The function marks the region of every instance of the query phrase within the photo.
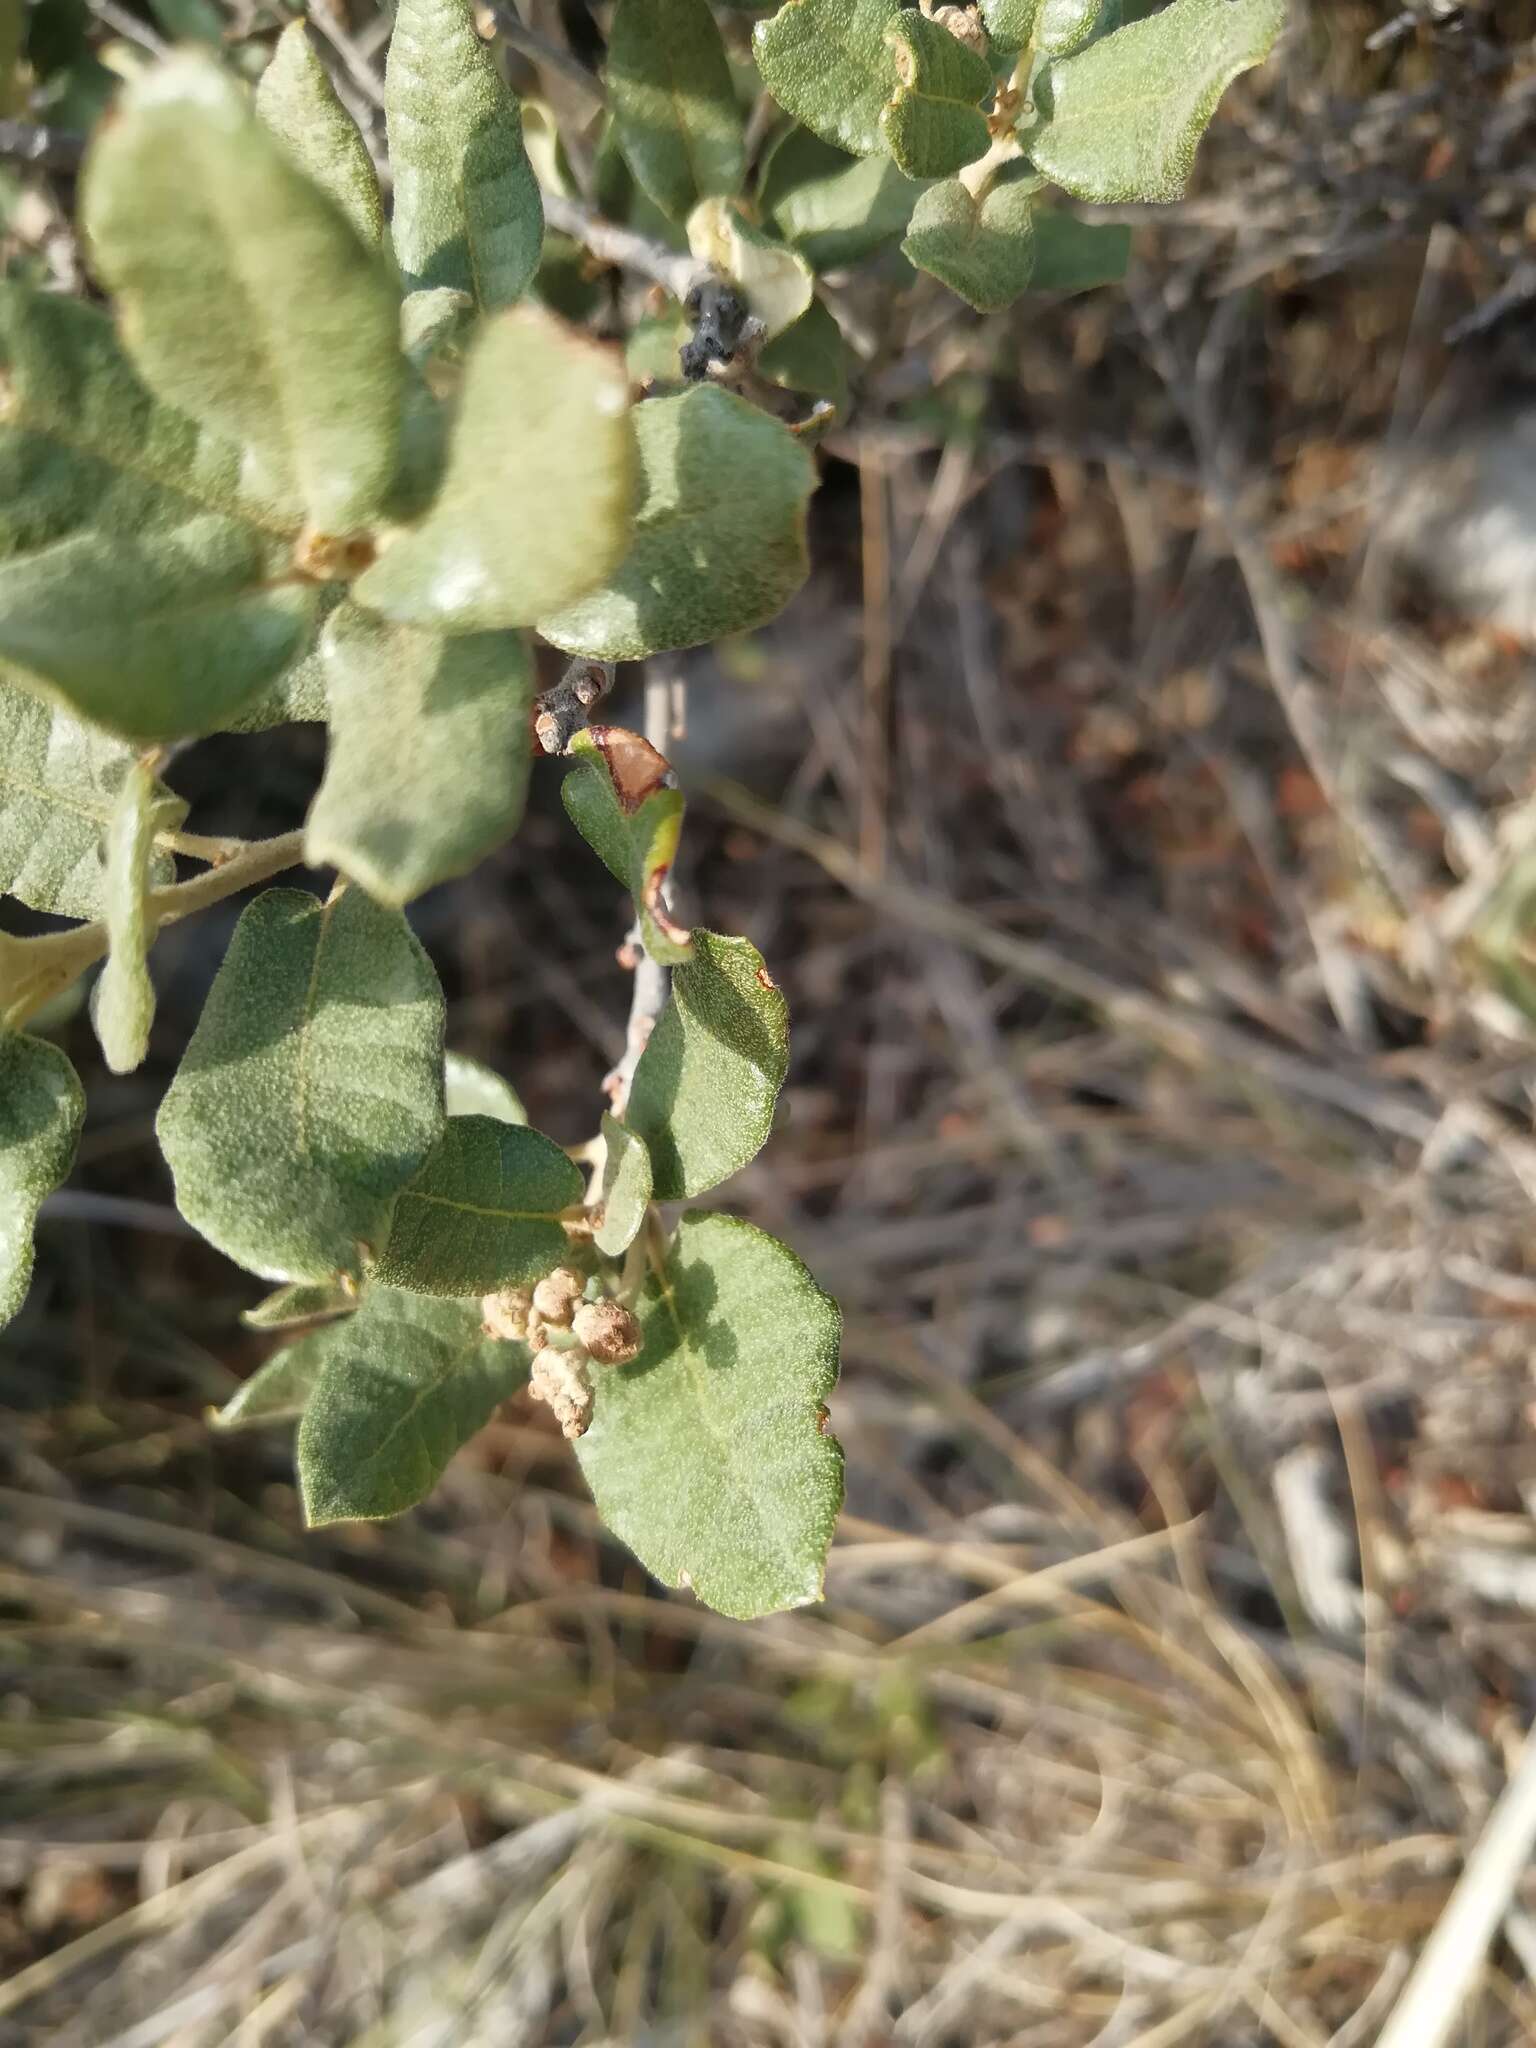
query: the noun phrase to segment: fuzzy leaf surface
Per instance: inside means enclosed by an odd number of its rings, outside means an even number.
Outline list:
[[[762,80],[778,104],[825,140],[856,155],[871,155],[884,149],[879,117],[900,81],[886,34],[901,11],[898,0],[787,0],[776,15],[754,27],[753,47]]]
[[[936,277],[980,312],[995,312],[1007,307],[1029,286],[1033,273],[1033,202],[1040,180],[1029,176],[1003,174],[979,201],[957,177],[929,188],[916,203],[902,251],[914,265]]]
[[[543,235],[543,206],[523,142],[520,106],[476,33],[468,0],[399,0],[386,66],[385,111],[395,195],[390,233],[406,290],[445,287],[471,294],[485,311],[511,305],[523,295],[537,270]]]
[[[895,19],[886,33],[898,73],[898,84],[880,119],[881,135],[893,159],[906,175],[915,179],[946,177],[986,153],[991,139],[979,103],[993,92],[992,73],[986,60],[960,42],[940,23],[908,9]]]
[[[588,340],[540,307],[505,312],[485,326],[471,353],[442,488],[422,524],[398,538],[356,586],[359,601],[399,621],[457,632],[526,625],[597,587],[619,565],[629,544],[635,465],[627,376],[619,352]]]
[[[575,734],[568,749],[574,763],[561,788],[565,808],[585,840],[633,898],[645,952],[662,965],[674,965],[694,957],[690,935],[674,923],[666,911],[663,892],[677,853],[685,802],[667,761],[642,737],[619,727],[592,725]]]
[[[1049,67],[1036,88],[1046,117],[1028,145],[1035,164],[1053,181],[1078,198],[1100,202],[1173,202],[1184,191],[1199,143],[1229,83],[1268,57],[1285,23],[1285,0],[1175,0],[1164,11],[1126,26]]]
[[[443,1125],[443,997],[432,967],[402,916],[352,888],[325,904],[300,890],[271,889],[245,909],[156,1124],[161,1146],[174,1175],[178,1206],[195,1228],[247,1269],[272,1279],[323,1282],[360,1271],[360,1245],[382,1245],[396,1196],[422,1165]]]
[[[490,1117],[508,1125],[525,1125],[528,1121],[526,1110],[516,1090],[492,1069],[464,1054],[448,1051],[445,1061],[446,1106],[449,1118],[473,1115]]]
[[[325,1361],[328,1330],[314,1330],[285,1345],[251,1375],[224,1406],[210,1418],[213,1427],[224,1433],[265,1425],[297,1420],[302,1414]]]
[[[303,1341],[319,1354],[320,1368],[307,1400],[298,1438],[298,1469],[306,1519],[311,1528],[337,1521],[382,1519],[403,1512],[428,1495],[455,1453],[478,1432],[528,1375],[526,1347],[485,1338],[478,1304],[403,1293],[377,1286],[370,1288],[357,1314]]]
[[[671,1201],[695,1197],[719,1184],[754,1158],[770,1133],[778,1093],[788,1069],[788,1019],[786,1002],[749,940],[694,930],[695,958],[673,971],[671,997],[636,1065],[625,1120],[650,1148],[656,1200]]]
[[[731,393],[705,384],[678,396],[652,399],[632,413],[640,470],[640,498],[631,550],[607,583],[573,605],[539,620],[540,635],[565,651],[597,659],[625,660],[702,643],[764,623],[776,614],[803,583],[807,572],[805,517],[816,476],[810,456],[786,427]]]
[[[840,1318],[836,1307],[789,1248],[739,1219],[696,1212],[683,1219],[662,1275],[650,1277],[637,1306],[645,1345],[635,1362],[598,1377],[593,1424],[577,1444],[577,1455],[602,1518],[658,1579],[668,1586],[691,1586],[701,1602],[743,1620],[806,1604],[821,1597],[825,1562],[842,1496],[842,1452],[823,1425],[838,1369]]]
[[[33,1229],[41,1202],[65,1180],[73,1164],[86,1103],[78,1080],[66,1056],[47,1041],[0,1028],[0,1328],[14,1318],[26,1295],[33,1264]]]
[[[325,775],[306,822],[306,859],[311,866],[335,865],[384,903],[402,905],[435,884],[467,872],[514,831],[522,815],[530,758],[528,715],[533,676],[524,639],[510,632],[447,636],[390,622],[347,602],[328,620],[322,635],[330,734]]]
[[[583,1174],[559,1147],[536,1131],[483,1115],[451,1117],[418,1176],[400,1193],[388,1241],[373,1276],[384,1285],[417,1293],[451,1297],[479,1297],[502,1288],[532,1285],[560,1263],[568,1247],[559,1216],[583,1200]]]
[[[618,0],[611,26],[605,70],[618,143],[639,184],[664,213],[680,221],[706,196],[731,194],[739,188],[744,170],[743,122],[719,30],[706,0]]]
[[[384,216],[378,181],[363,136],[340,101],[302,20],[294,20],[283,31],[257,88],[256,107],[259,117],[282,144],[297,167],[336,203],[364,242],[374,247],[382,241]]]
[[[602,1187],[602,1213],[593,1237],[599,1250],[611,1257],[621,1256],[633,1242],[642,1227],[654,1191],[649,1151],[643,1140],[617,1119],[605,1113],[602,1120],[602,1133],[606,1146]]]
[[[92,1009],[96,1032],[109,1069],[119,1074],[133,1071],[145,1059],[155,1008],[155,994],[145,957],[156,933],[148,904],[155,831],[179,825],[187,807],[179,800],[158,798],[155,779],[142,762],[135,762],[119,788],[106,837],[102,898],[110,950],[93,992]]]
[[[241,1315],[240,1321],[249,1328],[261,1330],[279,1330],[308,1324],[351,1312],[356,1306],[357,1294],[337,1284],[290,1283],[279,1288]]]
[[[923,185],[907,177],[888,156],[851,158],[802,127],[790,130],[775,148],[765,169],[759,200],[781,235],[795,245],[817,272],[857,265],[904,233]]]
[[[338,206],[295,167],[282,146],[256,118],[240,88],[209,58],[185,51],[146,71],[129,86],[93,144],[82,185],[82,217],[100,273],[117,295],[127,345],[151,386],[167,401],[250,449],[266,484],[321,535],[345,535],[363,526],[384,504],[397,463],[404,370],[398,344],[398,292],[378,252],[366,245]]]

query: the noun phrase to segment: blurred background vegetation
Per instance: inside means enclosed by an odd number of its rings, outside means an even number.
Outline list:
[[[78,1174],[44,1212],[33,1298],[0,1345],[0,2038],[4,2048],[532,2048],[883,2048],[1365,2048],[1395,2001],[1536,1712],[1536,1442],[1531,1431],[1536,968],[1525,936],[1535,881],[1536,400],[1527,359],[1536,277],[1536,6],[1296,0],[1282,51],[1231,95],[1180,206],[1140,210],[1129,286],[982,320],[898,266],[831,288],[863,395],[825,445],[810,587],[769,631],[687,659],[685,911],[753,937],[791,998],[796,1049],[781,1129],[727,1199],[793,1244],[845,1306],[847,1504],[823,1608],[740,1627],[656,1589],[600,1528],[548,1416],[514,1402],[424,1508],[396,1523],[303,1533],[282,1436],[214,1437],[204,1419],[273,1346],[236,1321],[258,1291],[181,1226],[151,1137],[153,1111],[219,958],[234,911],[166,932],[152,1061],[126,1080],[103,1072],[84,1018],[55,1020],[92,1099]],[[578,1142],[624,1035],[623,905],[562,817],[550,767],[515,844],[413,913],[450,991],[450,1043],[510,1075],[542,1129]],[[175,38],[212,40],[254,77],[286,15],[267,0],[27,0],[0,138],[0,259],[13,275],[88,292],[72,221],[72,151],[123,73]],[[201,833],[292,828],[318,780],[319,731],[203,741],[175,765]],[[590,142],[603,7],[512,0],[485,16],[518,88]],[[1513,1895],[1456,2039],[1499,2048],[1536,2039],[1536,1881]],[[311,18],[373,138],[387,17],[366,0],[317,0]],[[620,282],[556,243],[545,288],[612,331],[629,307]]]

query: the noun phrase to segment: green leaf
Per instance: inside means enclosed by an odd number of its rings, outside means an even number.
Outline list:
[[[303,1413],[327,1357],[331,1332],[328,1328],[311,1331],[277,1352],[246,1380],[224,1407],[209,1418],[212,1427],[224,1433],[267,1424],[297,1420]]]
[[[523,638],[510,632],[447,636],[385,621],[349,602],[334,613],[321,634],[330,727],[325,776],[306,823],[306,861],[312,866],[336,865],[382,902],[401,905],[441,881],[466,873],[514,831],[522,815],[530,758],[528,713],[533,675]]]
[[[240,1320],[247,1327],[259,1330],[286,1329],[333,1318],[351,1312],[358,1305],[356,1292],[337,1284],[292,1283],[281,1287],[241,1315]]]
[[[131,739],[156,742],[219,729],[298,656],[309,638],[316,596],[311,585],[264,586],[262,549],[250,529],[229,519],[199,516],[180,528],[134,538],[86,532],[0,563],[0,656],[92,721]]]
[[[55,1047],[36,1038],[0,1029],[0,1328],[20,1310],[30,1281],[33,1259],[32,1232],[42,1201],[64,1181],[72,1167],[85,1108],[83,1092],[68,1059]]]
[[[908,9],[894,20],[886,33],[899,77],[895,92],[879,118],[882,138],[900,169],[912,178],[945,177],[985,154],[991,139],[979,102],[992,94],[993,78],[987,61],[959,41],[940,23]]]
[[[699,644],[762,624],[777,613],[801,585],[807,572],[804,510],[816,480],[811,457],[786,427],[718,386],[700,386],[678,396],[649,400],[632,414],[642,476],[633,547],[607,586],[538,622],[540,635],[565,651],[596,659],[639,659],[660,651]]]
[[[145,1059],[156,997],[145,957],[156,933],[147,902],[155,832],[179,826],[188,807],[181,800],[158,794],[156,780],[144,762],[136,762],[120,786],[106,836],[102,907],[111,948],[93,992],[93,1022],[107,1064],[114,1073],[132,1072]]]
[[[677,852],[685,803],[669,764],[644,738],[622,728],[596,724],[575,734],[568,749],[574,763],[561,788],[564,806],[583,837],[634,900],[643,946],[652,959],[666,966],[693,958],[690,934],[673,922],[666,910],[663,891]]]
[[[829,402],[839,414],[847,409],[849,390],[847,351],[838,323],[821,299],[816,298],[801,319],[761,350],[757,367],[766,378],[783,388],[806,393]]]
[[[1033,38],[1042,0],[980,0],[981,16],[992,44],[1000,51],[1012,52],[1022,50]]]
[[[431,1490],[452,1458],[527,1377],[526,1348],[484,1337],[478,1304],[405,1294],[374,1286],[369,1290],[357,1314],[305,1341],[322,1353],[321,1367],[305,1408],[298,1439],[298,1469],[306,1519],[311,1528],[342,1520],[386,1518],[413,1506]]]
[[[1102,202],[1175,201],[1184,191],[1199,141],[1229,83],[1269,55],[1285,22],[1285,0],[1176,0],[1162,12],[1122,28],[1073,57],[1051,64],[1035,88],[1045,119],[1029,144],[1034,162],[1048,177],[1079,198]]]
[[[884,148],[879,119],[899,82],[887,34],[900,11],[899,0],[787,0],[776,15],[754,28],[753,47],[761,77],[772,97],[793,116],[828,141],[857,155],[875,154]]]
[[[744,1221],[697,1212],[683,1219],[663,1273],[649,1279],[637,1308],[646,1341],[635,1363],[600,1375],[592,1425],[577,1443],[577,1455],[603,1520],[663,1584],[692,1587],[701,1602],[743,1620],[816,1601],[822,1594],[824,1567],[842,1497],[842,1452],[825,1430],[826,1403],[837,1378],[840,1325],[838,1310],[791,1251]]]
[[[348,586],[338,583],[320,586],[315,607],[316,623],[299,655],[260,696],[229,718],[222,730],[243,733],[260,732],[293,722],[325,722],[327,718],[326,669],[319,642],[319,628],[348,597]]]
[[[728,1178],[756,1156],[771,1131],[776,1099],[788,1068],[788,1007],[755,948],[745,938],[725,937],[699,929],[693,935],[695,958],[673,971],[671,996],[636,1066],[625,1119],[650,1148],[656,1200],[671,1201],[697,1196]]]
[[[1105,9],[1105,0],[1041,0],[1035,34],[1036,47],[1045,55],[1059,57],[1070,55],[1080,49],[1095,33]]]
[[[569,1242],[558,1217],[583,1201],[583,1174],[557,1145],[536,1131],[480,1114],[450,1118],[420,1173],[401,1193],[387,1243],[373,1277],[385,1285],[418,1293],[451,1297],[480,1297],[503,1288],[532,1285],[562,1262]]]
[[[740,205],[722,199],[706,199],[695,208],[687,223],[690,249],[699,260],[733,281],[770,338],[779,334],[801,317],[813,299],[814,278],[804,256],[767,235],[747,219]]]
[[[706,0],[618,0],[610,31],[605,71],[618,142],[638,182],[658,206],[675,219],[684,219],[702,197],[733,194],[740,187],[745,163],[743,124],[723,43]]]
[[[422,524],[398,538],[356,585],[359,600],[392,618],[457,631],[530,624],[545,610],[557,610],[601,583],[621,561],[629,541],[635,470],[627,375],[619,352],[590,341],[538,306],[529,306],[487,322],[471,353],[442,489]]]
[[[337,96],[328,72],[316,53],[304,22],[296,19],[283,30],[256,93],[256,111],[306,176],[335,202],[364,242],[376,246],[383,239],[384,213],[376,174],[363,137]]]
[[[477,324],[473,298],[460,291],[442,287],[411,292],[401,305],[401,343],[413,366],[425,372],[435,360],[458,368],[462,363],[464,352]]]
[[[356,889],[323,903],[301,891],[273,888],[246,908],[159,1117],[157,1129],[183,1216],[228,1255],[265,1278],[322,1282],[360,1271],[360,1246],[383,1244],[397,1192],[417,1173],[443,1126],[443,997],[431,966],[400,912],[381,908]]]
[[[100,310],[60,296],[0,281],[0,557],[30,550],[86,530],[115,531],[136,539],[211,512],[238,516],[251,526],[274,570],[287,564],[298,529],[298,516],[283,515],[247,489],[239,447],[208,432],[152,395],[126,356],[110,320]]]
[[[368,248],[339,208],[302,174],[253,114],[241,89],[209,58],[185,51],[146,71],[125,90],[114,117],[96,136],[83,177],[82,218],[100,273],[118,297],[125,338],[147,381],[165,399],[250,448],[267,487],[297,506],[316,534],[341,537],[363,526],[383,504],[396,467],[403,374],[397,336],[398,293],[377,251]]]
[[[537,270],[543,231],[542,203],[523,143],[520,106],[475,31],[468,0],[398,0],[386,69],[385,110],[395,192],[391,232],[396,255],[407,289],[444,286],[472,294],[486,311],[509,305],[522,296]]]
[[[818,272],[856,265],[904,233],[922,186],[908,177],[887,157],[849,158],[803,128],[791,129],[774,150],[766,167],[759,200],[781,234],[796,246]]]
[[[605,1112],[601,1123],[605,1145],[601,1214],[593,1236],[599,1250],[609,1257],[620,1257],[636,1238],[643,1224],[654,1192],[649,1148],[624,1124]]]
[[[490,1117],[509,1125],[527,1125],[528,1117],[521,1099],[509,1083],[487,1066],[460,1053],[448,1051],[445,1062],[446,1107],[449,1118],[475,1115]]]
[[[1129,226],[1083,222],[1063,210],[1036,205],[1032,213],[1033,257],[1030,290],[1078,292],[1121,281],[1128,267],[1132,235]]]
[[[135,760],[132,750],[40,697],[0,680],[0,888],[39,911],[91,921],[103,913],[101,848],[117,795]],[[168,853],[150,855],[149,886],[162,888],[174,880],[174,861]]]
[[[1040,182],[1018,166],[1014,176],[1004,171],[978,201],[958,177],[928,189],[917,202],[902,251],[916,267],[933,275],[980,312],[996,312],[1011,304],[1029,285],[1033,272],[1033,201]]]

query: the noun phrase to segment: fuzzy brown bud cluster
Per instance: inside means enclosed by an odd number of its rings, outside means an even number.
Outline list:
[[[984,58],[989,52],[989,39],[985,26],[977,12],[971,7],[952,4],[933,4],[933,0],[922,0],[922,11],[946,30],[957,40]]]
[[[591,1302],[584,1301],[585,1277],[571,1268],[558,1268],[531,1289],[507,1289],[484,1297],[481,1304],[484,1332],[494,1339],[527,1343],[534,1352],[529,1382],[531,1395],[550,1407],[567,1438],[579,1438],[590,1424],[593,1401],[591,1368],[628,1364],[641,1350],[641,1328],[632,1312],[610,1297]]]

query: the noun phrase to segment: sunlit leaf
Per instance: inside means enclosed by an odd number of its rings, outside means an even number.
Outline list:
[[[978,200],[958,177],[930,188],[918,200],[902,250],[915,266],[933,275],[979,311],[992,312],[1009,306],[1029,285],[1033,272],[1033,203],[1040,181],[1020,170],[1002,173]]]
[[[635,469],[627,375],[619,352],[588,340],[539,307],[503,313],[482,330],[471,353],[443,486],[422,524],[399,538],[356,585],[359,600],[392,618],[457,632],[530,624],[544,611],[558,609],[600,584],[622,560],[629,540]]]
[[[308,816],[305,855],[311,866],[336,865],[384,903],[403,904],[438,882],[466,873],[513,832],[522,814],[530,757],[528,713],[533,677],[525,643],[515,632],[448,636],[386,621],[348,602],[332,616],[321,634],[330,729],[325,777]]]
[[[542,202],[524,146],[519,104],[476,34],[468,0],[399,0],[386,66],[385,107],[395,197],[390,234],[407,290],[444,286],[470,294],[487,310],[510,305],[523,295],[537,270],[543,231]]]
[[[41,1202],[67,1178],[73,1162],[85,1108],[83,1093],[70,1063],[56,1047],[36,1038],[0,1028],[0,1328],[10,1321],[21,1307],[29,1285],[33,1261],[33,1229]]]
[[[391,1287],[440,1296],[477,1298],[503,1288],[531,1285],[561,1262],[569,1243],[559,1216],[581,1203],[585,1187],[580,1171],[559,1147],[534,1130],[481,1115],[451,1117],[419,1174],[400,1194],[389,1237],[375,1269],[375,1280]]]
[[[296,505],[318,535],[345,535],[364,525],[384,503],[396,466],[403,371],[397,336],[398,293],[377,251],[366,246],[342,211],[292,164],[283,147],[257,120],[240,88],[208,57],[185,51],[146,71],[125,90],[113,120],[102,126],[88,158],[82,191],[82,219],[98,269],[116,294],[126,341],[146,379],[164,399],[250,448],[270,489]]]
[[[649,400],[632,414],[640,462],[641,492],[632,549],[605,587],[538,622],[542,636],[564,650],[598,659],[639,659],[656,652],[699,644],[762,624],[778,612],[806,579],[805,508],[816,478],[810,456],[786,427],[734,395],[713,386],[700,386],[681,395]]]
[[[730,1616],[750,1618],[814,1601],[821,1596],[824,1564],[842,1496],[842,1453],[825,1429],[826,1407],[838,1374],[839,1312],[791,1251],[744,1221],[697,1212],[683,1219],[663,1272],[650,1278],[637,1305],[646,1343],[637,1361],[598,1377],[594,1421],[576,1449],[602,1518],[663,1584],[691,1587],[702,1602]]]
[[[1042,0],[980,0],[980,12],[991,41],[997,49],[1010,52],[1023,49],[1032,39]]]
[[[275,134],[297,166],[336,202],[364,241],[374,246],[382,240],[384,219],[377,177],[362,134],[340,101],[302,21],[295,20],[283,30],[258,87],[255,104],[259,117]]]
[[[883,150],[879,116],[899,84],[895,60],[886,35],[901,10],[899,0],[787,0],[776,15],[755,27],[752,44],[762,79],[775,100],[798,120],[833,144],[862,156]]]
[[[276,1330],[303,1326],[351,1312],[357,1304],[356,1292],[339,1284],[290,1283],[277,1289],[252,1308],[242,1313],[240,1321],[248,1327],[260,1330]]]
[[[1051,64],[1036,86],[1045,119],[1029,143],[1033,160],[1048,177],[1079,198],[1101,202],[1172,201],[1183,193],[1199,142],[1230,81],[1268,57],[1285,23],[1285,0],[1176,0],[1162,12],[1122,28],[1074,56]]]
[[[986,153],[991,138],[979,104],[992,93],[992,73],[985,59],[964,45],[940,23],[908,9],[894,19],[887,33],[899,81],[880,119],[880,132],[899,169],[912,178],[945,177]]]
[[[341,1520],[378,1519],[398,1514],[426,1497],[456,1453],[527,1377],[528,1361],[524,1346],[489,1340],[483,1333],[478,1303],[444,1300],[372,1286],[355,1315],[303,1341],[319,1354],[319,1370],[308,1396],[298,1438],[298,1469],[306,1519],[312,1528]]]
[[[137,762],[123,780],[117,794],[104,845],[103,913],[111,950],[93,991],[93,1021],[108,1067],[117,1074],[133,1071],[146,1056],[156,1000],[145,957],[155,934],[147,902],[156,830],[174,829],[185,815],[187,805],[158,791],[154,776],[143,762]]]
[[[42,911],[77,919],[95,919],[102,911],[102,847],[117,793],[135,761],[133,750],[35,694],[0,681],[0,889]],[[148,872],[150,886],[164,887],[174,879],[174,862],[168,853],[152,852]]]
[[[250,1270],[276,1280],[324,1281],[360,1270],[363,1246],[383,1244],[396,1195],[421,1166],[443,1125],[443,999],[434,972],[402,916],[352,888],[326,902],[292,889],[272,889],[245,910],[156,1124],[182,1213],[212,1242]]]
[[[753,316],[762,322],[767,337],[777,336],[801,317],[811,303],[815,283],[807,260],[792,248],[769,237],[747,218],[740,205],[721,199],[705,199],[688,218],[689,245],[695,257],[737,285]]]
[[[610,30],[605,70],[618,142],[637,180],[659,207],[676,219],[684,219],[701,198],[734,193],[740,185],[744,168],[743,125],[722,40],[706,0],[618,0]]]
[[[673,970],[671,998],[637,1063],[625,1118],[650,1149],[657,1200],[693,1198],[722,1182],[754,1158],[770,1133],[777,1096],[788,1068],[788,1023],[786,1002],[750,941],[694,930],[695,959]]]
[[[610,1257],[622,1256],[638,1234],[652,1199],[653,1183],[649,1152],[644,1142],[623,1123],[605,1113],[601,1124],[605,1147],[601,1214],[594,1235],[598,1249]]]
[[[1034,38],[1038,49],[1046,55],[1060,57],[1075,53],[1093,36],[1105,11],[1105,0],[1040,0]]]
[[[677,850],[685,803],[669,764],[644,738],[622,728],[594,724],[575,734],[569,748],[574,764],[561,787],[564,806],[583,837],[632,896],[645,950],[655,960],[668,966],[692,958],[691,936],[667,914],[663,895]]]
[[[758,199],[780,233],[798,249],[818,272],[855,265],[904,234],[922,185],[907,177],[886,155],[851,158],[803,128],[792,128],[774,149],[765,169]]]
[[[492,1069],[461,1053],[449,1051],[445,1059],[446,1110],[450,1118],[473,1115],[487,1116],[510,1125],[525,1125],[528,1121],[526,1110],[515,1089]]]

